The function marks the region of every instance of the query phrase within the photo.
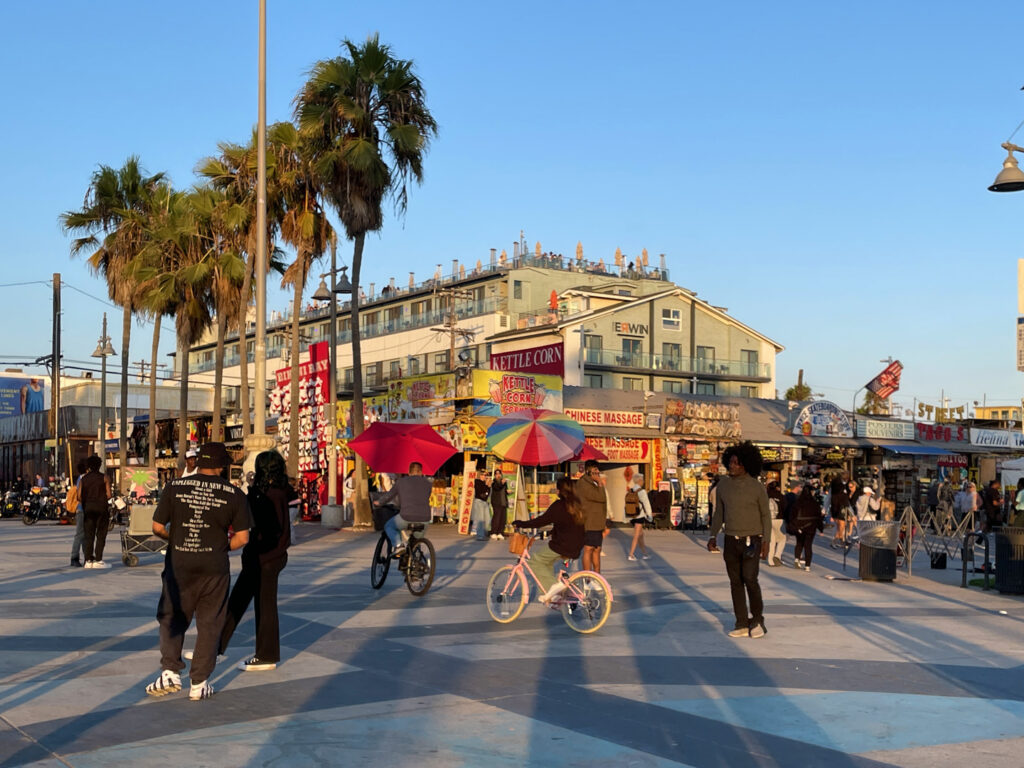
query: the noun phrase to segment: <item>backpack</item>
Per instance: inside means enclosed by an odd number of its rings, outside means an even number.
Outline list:
[[[67,512],[71,514],[75,513],[80,502],[79,490],[78,489],[77,484],[72,484],[68,491],[64,501],[64,506]]]
[[[626,494],[625,499],[625,515],[630,518],[635,517],[639,514],[640,508],[639,495],[633,489],[629,489]]]

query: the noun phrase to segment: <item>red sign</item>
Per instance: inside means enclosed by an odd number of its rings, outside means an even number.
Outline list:
[[[917,439],[924,441],[947,442],[964,442],[968,440],[968,434],[965,427],[959,425],[925,424],[918,422],[916,425]]]
[[[326,448],[329,437],[328,422],[325,417],[324,406],[330,399],[328,342],[321,342],[309,346],[309,361],[299,364],[298,398],[299,410],[299,448],[298,467],[300,471],[316,471],[327,466]],[[289,444],[291,405],[291,367],[284,367],[275,371],[277,386],[269,395],[271,415],[279,415],[278,428],[285,447]]]
[[[903,368],[902,364],[898,360],[892,362],[882,372],[866,385],[866,388],[882,399],[887,399],[899,389],[901,372]]]
[[[563,344],[559,342],[554,344],[527,349],[496,353],[492,353],[490,360],[491,370],[544,374],[562,377],[564,372]]]

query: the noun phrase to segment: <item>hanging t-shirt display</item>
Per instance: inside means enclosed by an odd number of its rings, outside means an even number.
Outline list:
[[[298,422],[298,469],[303,472],[317,472],[327,467],[326,451],[328,438],[328,423],[326,417],[326,406],[330,400],[329,385],[329,351],[327,342],[320,342],[309,346],[309,361],[299,365],[298,396],[299,415]],[[270,416],[278,416],[279,451],[287,458],[290,442],[291,416],[291,367],[276,370],[277,387],[270,392]]]
[[[251,529],[251,518],[246,496],[237,488],[218,476],[198,474],[176,480],[166,485],[152,520],[169,528],[168,555],[175,573],[229,574],[230,568],[228,556],[229,548],[228,530],[241,531]]]

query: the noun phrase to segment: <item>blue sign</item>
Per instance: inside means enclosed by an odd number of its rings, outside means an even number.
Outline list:
[[[0,376],[0,418],[19,415],[24,413],[45,412],[49,407],[49,390],[46,380],[41,377],[17,376]]]

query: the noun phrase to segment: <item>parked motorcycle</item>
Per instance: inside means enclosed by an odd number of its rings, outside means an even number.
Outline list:
[[[15,490],[11,489],[6,491],[3,497],[2,505],[0,505],[0,517],[15,517],[21,514],[21,494]]]
[[[60,499],[48,488],[33,488],[22,500],[22,522],[26,525],[33,525],[39,520],[46,520],[63,521],[67,516]]]

